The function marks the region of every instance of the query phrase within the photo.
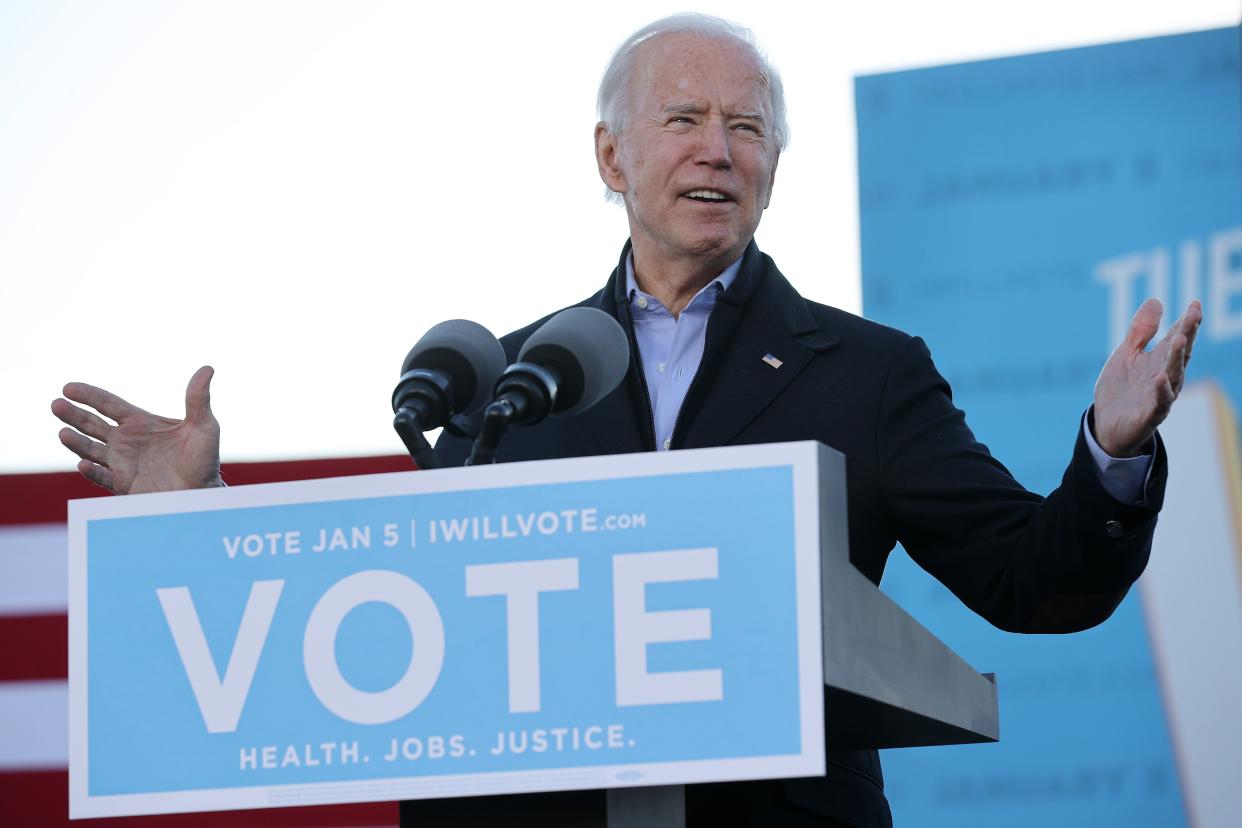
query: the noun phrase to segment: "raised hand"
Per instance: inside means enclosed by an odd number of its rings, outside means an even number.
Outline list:
[[[60,442],[82,458],[77,469],[86,478],[116,494],[123,494],[223,486],[219,466],[219,425],[210,408],[209,386],[214,370],[204,365],[191,377],[186,392],[186,416],[181,420],[157,416],[133,405],[105,390],[83,383],[71,382],[63,388],[64,397],[51,402],[51,411],[70,427],[59,431]],[[71,404],[68,399],[88,406],[116,423],[111,424],[93,412]]]
[[[1202,308],[1197,300],[1191,302],[1182,317],[1175,322],[1155,348],[1147,352],[1146,347],[1158,330],[1163,308],[1157,299],[1148,299],[1135,313],[1126,336],[1104,365],[1095,386],[1094,433],[1100,447],[1112,457],[1128,457],[1137,455],[1169,412],[1182,387],[1197,331],[1202,320]]]

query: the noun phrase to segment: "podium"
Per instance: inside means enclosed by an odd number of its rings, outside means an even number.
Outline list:
[[[895,604],[849,563],[844,457],[819,443],[790,443],[554,461],[78,501],[70,503],[70,809],[78,817],[401,799],[419,825],[470,825],[471,800],[502,795],[510,825],[684,826],[684,783],[821,775],[824,751],[995,741],[999,735],[996,688]]]
[[[854,750],[996,742],[999,738],[998,696],[994,673],[979,673],[901,608],[849,562],[844,455],[817,443],[818,471],[824,697],[827,747],[842,750]],[[506,797],[507,819],[496,819],[494,807],[477,825],[624,828],[682,828],[685,823],[684,789],[678,785],[652,788],[635,787],[607,789],[603,802],[577,793],[542,794],[536,803],[524,805],[521,795]],[[421,826],[469,828],[458,802],[428,800],[403,803],[404,811]]]

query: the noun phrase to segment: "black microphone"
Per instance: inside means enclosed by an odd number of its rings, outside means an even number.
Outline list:
[[[496,446],[510,423],[529,425],[540,422],[549,415],[572,416],[587,410],[618,386],[628,369],[630,356],[628,338],[619,323],[607,313],[594,308],[576,307],[559,312],[528,338],[519,353],[517,362],[505,369],[496,382],[493,400],[486,410],[483,423],[468,464],[476,465],[493,462]]]
[[[490,400],[492,389],[506,364],[505,352],[496,337],[478,323],[460,319],[446,321],[433,326],[413,347],[402,364],[402,375],[392,395],[394,426],[419,468],[438,468],[441,464],[422,432],[444,426],[458,413],[473,414]]]

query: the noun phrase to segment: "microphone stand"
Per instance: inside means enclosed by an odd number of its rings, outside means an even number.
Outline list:
[[[467,466],[490,464],[494,463],[495,453],[500,441],[517,413],[517,407],[509,398],[505,397],[490,403],[485,410],[480,432],[474,443],[470,457],[466,461]]]
[[[447,378],[440,372],[423,369],[414,369],[403,374],[393,394],[393,408],[395,413],[393,425],[419,469],[436,469],[442,465],[436,453],[423,435],[424,422],[441,423],[447,420],[450,391]]]
[[[423,433],[417,413],[409,408],[401,408],[394,417],[393,425],[417,467],[422,470],[440,468],[441,463],[434,449],[429,443]]]
[[[483,422],[466,465],[470,466],[494,463],[496,451],[500,441],[511,423],[534,424],[543,420],[554,408],[561,379],[559,371],[551,365],[541,365],[531,362],[518,362],[509,366],[502,374],[497,383],[494,400],[485,408]]]

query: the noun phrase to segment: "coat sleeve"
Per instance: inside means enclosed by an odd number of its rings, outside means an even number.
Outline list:
[[[950,387],[936,369],[922,340],[913,337],[890,365],[885,381],[877,429],[877,450],[886,519],[912,559],[957,595],[966,605],[998,627],[1014,632],[1070,632],[1094,626],[1109,616],[1145,567],[1167,476],[1163,445],[1157,436],[1155,455],[1141,503],[1121,504],[1105,491],[1081,430],[1068,467],[1058,488],[1045,499],[1024,489],[972,434],[961,411],[952,404]]]

